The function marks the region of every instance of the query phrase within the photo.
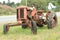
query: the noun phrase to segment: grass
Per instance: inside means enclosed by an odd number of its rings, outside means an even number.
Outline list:
[[[47,29],[47,28],[46,24],[44,27],[40,28],[38,28],[37,33],[37,35],[33,35],[31,32],[31,29],[30,28],[24,29],[23,30],[20,26],[12,27],[11,27],[8,33],[9,34],[4,35],[3,32],[3,26],[0,26],[0,40],[60,40],[60,17],[58,20],[58,24],[55,28],[51,29]]]

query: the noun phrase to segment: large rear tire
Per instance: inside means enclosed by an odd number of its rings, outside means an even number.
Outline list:
[[[55,13],[51,14],[53,13],[51,13],[48,18],[47,22],[48,26],[48,29],[50,29],[56,26],[57,24],[57,17]]]

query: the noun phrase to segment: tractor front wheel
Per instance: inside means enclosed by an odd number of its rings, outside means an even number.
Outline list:
[[[37,25],[35,21],[32,21],[32,30],[33,34],[37,34]]]
[[[3,31],[5,35],[8,31],[9,29],[9,27],[7,27],[6,23],[4,26],[4,30]]]

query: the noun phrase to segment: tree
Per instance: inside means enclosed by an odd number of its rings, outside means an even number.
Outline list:
[[[39,0],[27,0],[27,4],[28,6],[32,6],[32,4],[36,4],[35,8],[36,7],[38,9],[45,9],[47,5],[47,0],[41,0],[43,1]],[[26,0],[22,0],[21,3],[21,5],[26,5]]]
[[[8,0],[8,3],[10,3],[10,0]]]
[[[7,6],[8,4],[10,7],[10,0],[8,0]]]
[[[3,1],[3,4],[5,4],[5,1]]]
[[[2,4],[1,1],[0,4]]]
[[[16,3],[17,6],[21,5],[19,4],[21,3]]]
[[[60,5],[60,0],[58,0],[58,4]]]
[[[10,5],[12,7],[16,4],[13,2],[11,2]]]
[[[31,5],[35,3],[36,4],[35,8],[36,6],[36,9],[40,10],[41,9],[45,9],[43,10],[47,11],[47,7],[49,3],[50,2],[54,4],[56,7],[57,5],[57,9],[55,10],[60,10],[60,0],[27,0],[27,6],[33,6]],[[21,0],[21,5],[26,5],[26,0]]]

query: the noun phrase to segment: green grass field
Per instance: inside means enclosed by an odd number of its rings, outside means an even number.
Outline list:
[[[55,28],[51,29],[48,29],[46,25],[44,27],[40,28],[38,28],[37,33],[37,35],[33,35],[31,32],[31,29],[30,28],[24,29],[23,30],[20,26],[12,27],[11,27],[9,31],[5,36],[3,33],[3,26],[1,24],[0,29],[0,40],[60,40],[60,17],[58,20],[58,24]]]

